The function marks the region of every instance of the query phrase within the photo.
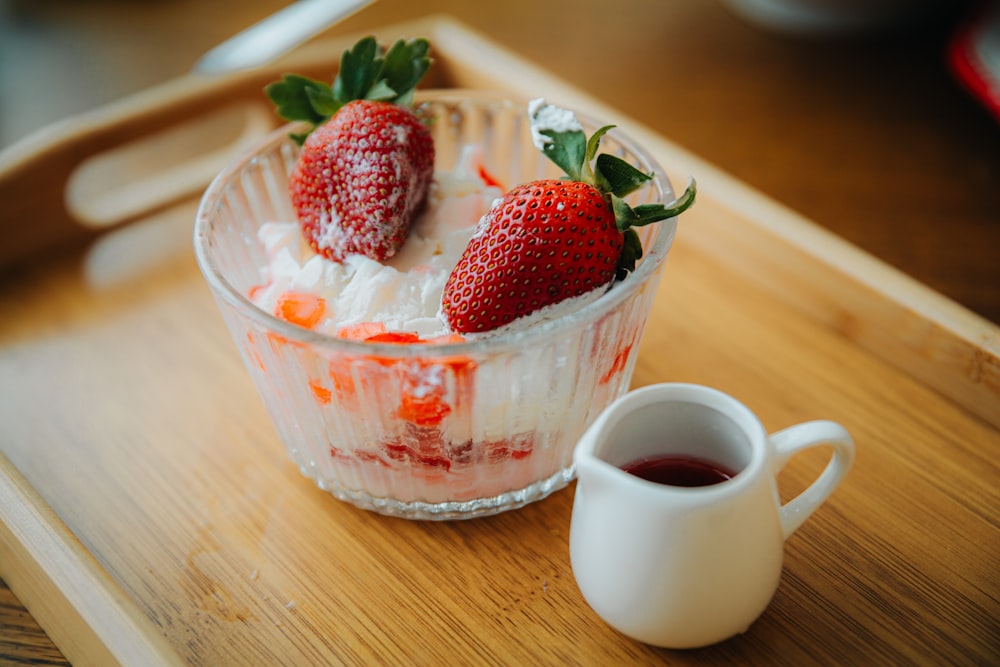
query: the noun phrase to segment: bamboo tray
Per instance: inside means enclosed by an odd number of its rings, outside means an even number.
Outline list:
[[[709,649],[681,653],[655,649],[619,636],[592,613],[574,585],[567,544],[572,487],[522,510],[457,524],[408,522],[359,511],[317,489],[287,460],[194,263],[189,237],[198,195],[219,161],[275,123],[261,108],[261,84],[290,69],[328,78],[349,39],[313,44],[270,69],[211,80],[190,76],[50,129],[0,154],[0,212],[8,242],[0,251],[0,574],[74,664],[647,664],[651,662],[767,664],[985,664],[1000,656],[1000,537],[997,526],[1000,432],[1000,338],[996,327],[875,260],[642,127],[444,16],[379,30],[379,37],[427,35],[435,46],[436,64],[427,86],[501,89],[583,108],[641,137],[679,185],[692,173],[700,183],[700,202],[683,218],[642,347],[633,385],[684,380],[717,386],[745,401],[772,430],[815,417],[839,420],[853,432],[860,450],[855,468],[830,501],[787,543],[783,583],[767,612],[746,634]],[[797,492],[825,461],[807,457],[795,460],[780,477],[783,496]],[[194,146],[203,158],[191,165],[180,150]]]

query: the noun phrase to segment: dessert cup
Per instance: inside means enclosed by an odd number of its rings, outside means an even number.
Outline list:
[[[676,228],[675,218],[638,229],[645,252],[634,272],[587,306],[523,330],[466,339],[461,342],[396,344],[363,342],[326,335],[291,324],[255,306],[246,295],[261,279],[267,259],[256,232],[266,222],[295,220],[286,185],[299,151],[283,127],[229,165],[206,190],[196,218],[194,241],[198,263],[287,453],[304,475],[339,499],[375,512],[415,519],[459,519],[494,514],[540,500],[572,481],[574,446],[596,416],[629,388],[641,337]],[[418,112],[428,120],[435,142],[436,170],[452,170],[466,145],[479,145],[488,171],[507,187],[538,178],[561,176],[558,169],[532,144],[526,102],[480,91],[444,90],[417,93]],[[674,196],[663,169],[639,146],[615,128],[602,138],[601,151],[621,156],[654,178],[627,199],[633,205],[671,201]],[[576,113],[588,136],[604,124]]]

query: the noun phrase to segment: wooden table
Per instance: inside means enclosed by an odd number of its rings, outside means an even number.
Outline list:
[[[951,82],[944,67],[941,52],[947,31],[939,27],[873,41],[815,41],[774,36],[749,27],[713,4],[621,2],[616,5],[613,31],[589,3],[551,2],[529,13],[530,3],[507,2],[512,10],[496,17],[464,2],[422,2],[421,11],[445,10],[572,84],[734,176],[995,322],[1000,320],[998,218],[1000,211],[1000,133],[995,122]],[[133,7],[89,5],[85,12],[71,4],[48,10],[13,4],[27,22],[35,13],[50,37],[65,36],[117,72],[107,89],[78,96],[79,111],[182,73],[201,51],[282,4],[221,2],[195,11],[193,1]],[[957,660],[998,650],[996,556],[997,532],[977,523],[984,544],[955,546],[962,555],[994,553],[987,561],[944,563],[972,582],[961,589],[987,614],[962,637],[973,653],[941,653]],[[5,587],[0,598],[0,657],[21,662],[59,662],[58,654]],[[762,378],[748,379],[767,365],[728,376],[724,369],[699,366],[696,359],[664,368],[641,360],[637,384],[678,377],[745,390],[755,385],[765,397],[775,390]],[[917,369],[918,384],[860,354],[856,361],[867,373],[858,394],[867,395],[881,379],[908,400],[928,400],[929,371]],[[845,392],[826,405],[807,404],[806,398],[830,398],[817,388],[801,397],[758,406],[773,422],[798,417],[807,407],[834,417],[860,409]],[[997,452],[996,425],[982,416],[1000,405],[986,396],[970,414],[952,404],[933,406],[961,423],[963,434],[990,451]],[[892,561],[901,570],[884,573],[894,582],[912,585],[913,602],[887,611],[886,626],[921,621],[918,602],[937,600],[905,561]],[[932,497],[919,500],[924,509],[941,499],[943,516],[954,516],[964,496],[991,501],[970,511],[995,525],[996,492],[975,481],[967,492],[936,488]],[[333,30],[330,35],[354,33],[419,15],[407,2],[385,0]],[[854,543],[851,535],[831,536],[819,518],[811,536],[790,547],[793,556],[807,550],[807,539],[860,549],[839,558],[878,558],[870,542]],[[900,513],[899,541],[878,546],[907,553],[921,543],[920,526],[947,530],[930,516],[926,521]],[[558,534],[570,503],[567,492],[524,514],[548,523]],[[698,276],[698,263],[738,249],[741,240],[721,249],[701,247],[676,263]],[[848,310],[838,328],[853,343],[879,337]],[[966,466],[961,438],[938,434],[956,448],[954,462],[919,454],[911,465]],[[797,337],[817,332],[777,310],[764,312]],[[884,628],[870,630],[876,649],[905,652]],[[919,441],[924,436],[904,426],[908,411],[900,408],[886,417],[901,434]],[[573,30],[553,38],[559,9],[574,8]],[[862,496],[848,497],[831,511],[863,516]],[[893,471],[858,469],[858,485],[873,485]],[[859,355],[833,338],[820,341],[818,352]],[[678,304],[683,314],[708,327],[713,317],[688,309],[692,296]],[[814,361],[811,387],[836,363]],[[777,608],[786,609],[802,591],[786,586]],[[889,605],[901,602],[879,586],[868,593]],[[159,33],[135,32],[146,21],[173,29]],[[32,93],[31,101],[56,97],[55,86]],[[923,489],[911,485],[898,490],[900,503]],[[682,661],[696,658],[654,652],[643,656]],[[878,441],[877,427],[866,423],[861,434]],[[653,334],[646,346],[677,344]],[[943,394],[963,406],[948,387],[952,380],[943,378]],[[43,52],[42,45],[22,37],[21,46]],[[529,585],[519,593],[529,598],[542,594]],[[564,578],[557,594],[573,596]],[[948,549],[937,549],[933,558],[947,559]],[[599,49],[590,35],[603,36]]]

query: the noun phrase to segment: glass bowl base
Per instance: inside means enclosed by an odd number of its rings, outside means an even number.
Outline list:
[[[542,499],[567,486],[575,477],[575,470],[571,465],[544,479],[535,482],[523,488],[506,492],[493,496],[457,501],[432,502],[400,500],[374,496],[366,492],[347,488],[335,480],[327,480],[311,475],[309,469],[300,469],[303,475],[312,479],[320,489],[328,492],[336,498],[365,510],[372,511],[383,515],[409,519],[439,521],[469,519],[493,515],[519,508]]]

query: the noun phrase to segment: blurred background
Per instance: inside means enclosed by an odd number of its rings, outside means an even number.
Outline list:
[[[353,33],[444,11],[636,119],[745,182],[996,323],[1000,315],[1000,124],[950,72],[945,52],[960,27],[978,15],[980,3],[907,0],[615,0],[508,0],[495,3],[460,0],[380,0],[325,34]],[[277,0],[0,0],[0,148],[49,124],[185,74],[206,50],[288,3]]]

